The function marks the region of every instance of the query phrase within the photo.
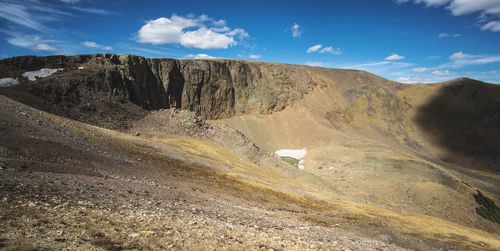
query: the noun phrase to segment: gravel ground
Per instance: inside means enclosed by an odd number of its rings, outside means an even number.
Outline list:
[[[302,220],[308,213],[279,209],[238,196],[199,177],[193,179],[184,175],[177,175],[176,171],[166,171],[121,153],[96,144],[82,136],[72,133],[59,124],[52,123],[46,114],[3,97],[0,97],[0,185],[0,248],[7,250],[154,250],[162,249],[179,250],[318,250],[403,250],[389,238],[378,240],[336,227],[324,227]]]
[[[217,200],[207,195],[186,193],[185,188],[173,186],[150,185],[116,179],[29,171],[7,167],[0,172],[0,221],[3,226],[0,232],[0,245],[7,249],[27,249],[84,250],[97,249],[120,250],[156,250],[160,249],[183,250],[218,250],[222,249],[239,250],[404,250],[398,246],[381,241],[363,237],[336,227],[326,228],[298,221],[288,212],[273,210],[242,204],[233,200]]]

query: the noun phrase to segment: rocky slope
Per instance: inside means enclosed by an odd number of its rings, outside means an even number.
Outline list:
[[[299,218],[327,227],[341,222],[362,236],[373,237],[359,232],[360,226],[372,225],[376,234],[390,231],[399,246],[406,235],[429,241],[433,246],[481,249],[483,243],[485,249],[498,247],[498,235],[500,180],[498,169],[500,161],[496,153],[500,148],[499,87],[469,79],[461,79],[433,85],[403,85],[366,72],[230,60],[196,60],[150,59],[135,56],[106,54],[96,55],[9,58],[0,61],[0,78],[17,78],[18,85],[0,88],[0,94],[49,113],[42,117],[21,118],[10,110],[3,115],[2,161],[11,165],[29,160],[40,164],[41,171],[56,172],[89,176],[99,175],[124,180],[123,186],[135,186],[128,182],[141,173],[147,182],[165,180],[180,182],[185,185],[205,179],[206,173],[194,174],[203,169],[218,173],[199,189],[205,191],[216,185],[219,196],[243,195],[244,201],[263,206],[262,201],[275,201],[280,209],[300,214]],[[298,149],[307,148],[303,171],[299,170],[272,155],[277,149]],[[46,136],[45,123],[22,129],[20,125],[33,119],[65,124],[56,130],[74,138],[79,145],[67,138]],[[42,68],[63,69],[50,76],[31,81],[21,76],[25,72]],[[195,173],[162,166],[174,159],[179,166],[194,166]],[[54,153],[44,154],[45,146],[68,155],[63,158]],[[412,241],[406,248],[429,249]],[[18,107],[17,103],[3,97],[6,106]],[[89,124],[97,127],[55,117],[51,113]],[[15,172],[6,172],[5,181],[11,188],[14,184],[7,182]],[[29,131],[32,135],[26,138],[16,128]],[[93,159],[91,168],[78,168]],[[75,154],[83,148],[88,155]],[[190,194],[196,190],[183,189],[183,193]],[[287,244],[288,248],[300,247]]]
[[[61,249],[84,250],[218,250],[223,249],[240,250],[321,249],[406,250],[395,242],[404,242],[405,237],[385,236],[385,230],[375,231],[373,235],[361,234],[354,230],[319,226],[301,218],[307,216],[297,206],[296,202],[287,201],[285,194],[272,199],[272,194],[268,188],[258,188],[210,171],[214,164],[182,160],[178,154],[166,150],[164,145],[136,136],[124,141],[99,129],[52,116],[0,96],[0,194],[0,250],[48,250]],[[85,136],[82,131],[87,131],[92,137]],[[419,241],[410,238],[417,246]],[[191,159],[197,156],[187,154]],[[115,143],[123,144],[120,148]]]
[[[187,138],[137,136],[100,128],[62,118],[36,110],[4,97],[0,97],[0,104],[4,109],[0,110],[0,164],[0,247],[9,250],[69,249],[86,250],[163,249],[178,250],[221,249],[244,250],[382,250],[429,250],[436,249],[493,250],[500,247],[500,242],[494,234],[451,223],[438,218],[411,214],[400,214],[382,209],[333,200],[330,189],[296,169],[267,168],[254,165],[203,141],[186,144]]]

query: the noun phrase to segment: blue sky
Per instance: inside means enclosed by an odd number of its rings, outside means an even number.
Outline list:
[[[393,80],[410,83],[415,82],[435,82],[461,77],[470,77],[493,83],[500,83],[500,0],[406,0],[270,1],[219,1],[197,0],[162,1],[110,0],[0,0],[0,54],[2,58],[27,54],[34,55],[101,53],[134,54],[148,57],[199,58],[221,57],[261,61],[311,65],[336,68],[350,68],[366,70]]]

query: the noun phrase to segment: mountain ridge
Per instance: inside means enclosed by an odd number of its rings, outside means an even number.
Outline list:
[[[305,64],[293,64],[278,62],[259,61],[253,60],[233,58],[209,58],[197,59],[187,58],[153,57],[147,57],[139,55],[133,54],[124,54],[102,53],[95,53],[95,54],[59,55],[42,56],[32,55],[27,55],[8,57],[0,59],[0,62],[5,61],[4,64],[18,64],[12,61],[17,61],[18,59],[51,58],[57,59],[72,57],[82,57],[86,58],[93,57],[124,56],[128,56],[132,57],[143,58],[149,60],[165,60],[188,61],[217,61],[224,62],[226,61],[243,62],[261,64],[286,65],[284,66],[297,66],[301,67],[322,69],[355,71],[364,72],[370,74],[389,80],[385,78],[378,75],[365,70],[345,68],[326,67],[316,66],[312,66]],[[395,80],[390,80],[391,81],[405,85],[422,84],[440,84],[462,80],[469,81],[471,80],[481,82],[487,84],[497,84],[495,83],[491,83],[468,77],[456,77],[456,78],[448,80],[437,82],[424,83],[420,82],[412,83],[405,83],[399,82]],[[30,68],[34,70],[37,68]]]

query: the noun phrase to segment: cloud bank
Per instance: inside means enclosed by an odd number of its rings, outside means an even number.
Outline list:
[[[162,17],[148,21],[141,27],[137,33],[137,41],[141,43],[157,45],[176,44],[189,48],[206,49],[226,49],[237,44],[240,41],[250,36],[244,29],[240,28],[233,29],[227,26],[225,20],[215,20],[205,15],[197,17],[188,16],[184,17],[173,14],[170,18]]]

